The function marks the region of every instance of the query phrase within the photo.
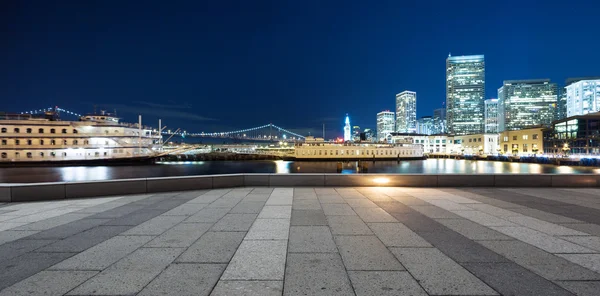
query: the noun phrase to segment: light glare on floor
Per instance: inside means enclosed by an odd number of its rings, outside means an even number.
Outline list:
[[[373,181],[377,184],[385,184],[389,183],[389,179],[388,178],[384,178],[381,177],[373,179]]]

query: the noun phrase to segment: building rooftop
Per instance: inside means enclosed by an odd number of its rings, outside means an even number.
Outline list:
[[[392,187],[370,188],[260,188],[239,188],[106,197],[2,205],[0,230],[0,294],[6,295],[284,295],[592,295],[600,289],[600,247],[596,240],[600,236],[599,191],[580,189],[408,188]]]

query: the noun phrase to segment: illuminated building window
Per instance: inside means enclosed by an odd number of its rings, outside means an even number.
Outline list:
[[[2,154],[1,152],[1,158],[5,159],[6,157],[7,159],[7,153],[3,152]]]
[[[538,134],[533,134],[532,139],[537,140],[538,138]]]
[[[6,133],[7,131],[7,129],[5,128],[1,128],[1,133]]]
[[[63,140],[63,145],[68,145],[67,142],[67,140]]]
[[[56,155],[56,153],[54,152],[52,152],[49,154],[53,157],[57,156]]]
[[[32,158],[32,153],[31,152],[27,152],[26,154],[27,158]]]
[[[50,140],[50,145],[56,145],[56,143],[54,139]]]
[[[78,140],[73,140],[73,145],[78,145]]]
[[[528,135],[523,135],[522,138],[524,140],[528,140]]]
[[[517,136],[513,136],[513,140],[517,140]]]
[[[523,152],[528,152],[528,144],[523,144]]]

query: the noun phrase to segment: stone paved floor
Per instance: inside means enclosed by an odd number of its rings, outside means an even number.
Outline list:
[[[0,295],[335,295],[600,295],[600,189],[515,189],[337,188],[238,188],[230,189],[0,205]]]

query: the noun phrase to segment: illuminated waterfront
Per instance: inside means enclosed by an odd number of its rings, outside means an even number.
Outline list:
[[[337,173],[337,162],[271,161],[206,161],[204,162],[178,162],[162,163],[154,165],[126,166],[84,166],[62,167],[36,167],[4,168],[0,169],[0,183],[18,183],[101,180],[135,178],[177,176],[238,173]],[[579,174],[600,173],[600,168],[571,166],[559,166],[538,164],[445,159],[430,159],[426,160],[402,161],[388,161],[366,162],[369,173],[452,174],[485,174],[489,173],[504,174]],[[342,173],[356,173],[357,162],[344,163]]]

